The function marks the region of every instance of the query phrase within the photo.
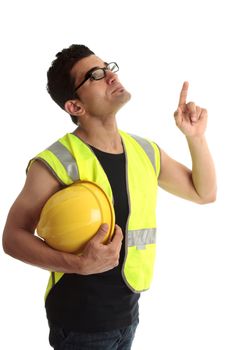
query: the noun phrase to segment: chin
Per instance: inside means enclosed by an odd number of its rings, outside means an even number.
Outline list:
[[[114,100],[112,100],[112,106],[115,110],[115,113],[120,109],[131,99],[131,95],[128,91],[124,90],[123,92],[116,94],[114,94]]]
[[[128,98],[128,102],[131,98],[131,95],[127,90]]]
[[[121,101],[118,101],[117,108],[116,108],[118,112],[131,98],[131,94],[127,94],[127,99],[126,96],[123,100],[122,98]]]
[[[120,107],[121,107],[127,103],[131,98],[131,94],[129,92],[125,91],[125,93],[118,97],[122,97],[118,99],[120,100],[119,101],[121,105]]]
[[[127,103],[131,98],[131,94],[127,91],[125,89],[122,95],[123,98],[121,99],[125,102],[123,103]]]

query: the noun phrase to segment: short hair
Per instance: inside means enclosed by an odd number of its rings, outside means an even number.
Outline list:
[[[84,45],[71,44],[72,45],[64,49],[56,54],[56,59],[52,63],[47,73],[47,90],[53,100],[64,110],[66,101],[73,99],[77,99],[78,97],[77,93],[75,92],[74,77],[72,77],[70,73],[73,67],[77,62],[83,58],[87,57],[95,54],[89,48]],[[75,124],[79,124],[77,118],[78,117],[70,115],[72,120]]]

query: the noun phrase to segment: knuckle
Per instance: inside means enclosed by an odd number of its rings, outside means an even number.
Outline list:
[[[193,101],[191,101],[187,103],[189,104],[187,105],[193,106],[191,105],[195,105],[195,103]]]
[[[110,256],[109,255],[110,260],[114,262],[115,261],[119,259],[119,254],[115,251],[111,251]]]
[[[119,259],[119,254],[116,253],[114,256],[114,259],[118,261]]]
[[[119,259],[115,259],[117,260],[114,260],[113,265],[115,267],[119,265]]]

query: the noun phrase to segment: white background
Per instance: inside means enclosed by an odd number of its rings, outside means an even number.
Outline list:
[[[233,29],[231,1],[179,0],[145,1],[83,1],[43,1],[2,1],[0,7],[1,58],[0,71],[1,120],[0,225],[2,231],[9,208],[25,182],[25,168],[29,159],[64,134],[75,129],[70,119],[50,98],[46,91],[46,72],[57,52],[73,43],[87,44],[98,56],[108,61],[117,61],[120,67],[119,78],[132,94],[132,99],[119,113],[118,122],[121,129],[152,139],[171,156],[190,167],[191,163],[185,138],[176,127],[173,118],[173,113],[177,106],[179,93],[184,80],[190,81],[189,99],[208,109],[209,117],[207,137],[216,165],[218,180],[218,197],[216,203],[202,206],[182,200],[160,190],[158,197],[158,249],[153,287],[142,296],[140,304],[141,321],[132,350],[208,349],[233,350],[233,294],[232,275],[233,261],[232,246],[233,242],[232,217],[232,92],[232,35]],[[1,249],[1,275],[0,316],[1,327],[0,348],[6,350],[19,349],[48,350],[48,329],[43,302],[43,297],[48,275],[46,271],[30,266],[6,256]]]

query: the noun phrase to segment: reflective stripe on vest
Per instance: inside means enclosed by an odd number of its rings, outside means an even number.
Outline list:
[[[146,248],[144,247],[148,244],[155,244],[156,242],[156,230],[155,228],[153,229],[149,229],[133,230],[129,230],[128,233],[128,247],[130,247],[134,246],[138,249],[141,250]]]
[[[155,152],[153,147],[150,143],[150,142],[145,139],[143,139],[140,137],[139,136],[130,134],[131,138],[132,137],[138,142],[145,152],[150,160],[155,171],[156,173],[155,156]]]
[[[67,173],[74,182],[80,179],[77,164],[73,156],[70,152],[63,144],[58,141],[57,141],[51,145],[47,150],[48,150],[54,154],[60,161],[64,167],[66,169]]]

